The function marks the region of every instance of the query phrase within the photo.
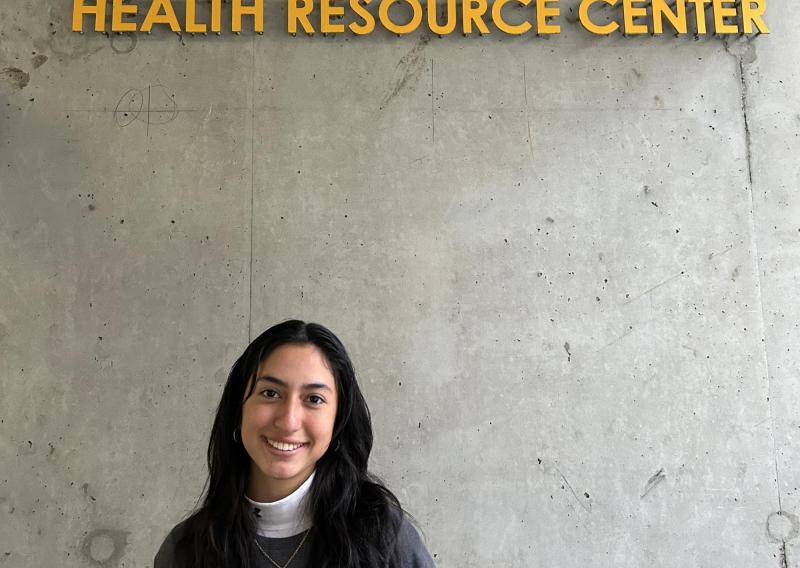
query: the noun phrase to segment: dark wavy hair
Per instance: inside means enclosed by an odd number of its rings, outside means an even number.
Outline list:
[[[236,361],[229,375],[216,413],[207,453],[209,476],[201,506],[187,519],[176,544],[176,560],[181,568],[251,568],[256,532],[254,520],[244,497],[250,469],[250,458],[244,447],[233,440],[233,432],[241,423],[243,401],[252,394],[259,365],[276,349],[283,345],[313,345],[324,355],[334,375],[338,396],[338,403],[331,444],[327,452],[316,462],[316,473],[308,497],[313,517],[313,525],[310,542],[313,566],[323,568],[372,568],[396,565],[393,554],[403,512],[396,496],[368,471],[368,459],[373,445],[373,435],[369,410],[356,379],[352,364],[343,344],[330,330],[319,324],[290,320],[271,327],[256,338]]]

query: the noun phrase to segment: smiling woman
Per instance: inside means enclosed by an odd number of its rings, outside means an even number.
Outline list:
[[[369,412],[345,348],[334,334],[321,325],[293,320],[273,326],[252,342],[234,364],[217,410],[208,450],[209,484],[201,507],[171,531],[156,555],[154,568],[293,568],[313,567],[374,568],[433,568],[433,561],[394,494],[366,470],[373,438]]]
[[[300,486],[312,473],[318,460],[322,457],[330,446],[337,409],[336,382],[323,354],[314,345],[286,345],[276,348],[260,367],[253,392],[244,402],[241,429],[241,441],[251,459],[248,495],[255,500],[272,502],[284,498]]]

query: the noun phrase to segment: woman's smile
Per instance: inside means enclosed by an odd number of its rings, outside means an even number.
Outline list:
[[[307,445],[307,443],[283,442],[272,438],[262,437],[262,438],[267,444],[271,449],[277,450],[285,454],[290,454],[303,447]]]

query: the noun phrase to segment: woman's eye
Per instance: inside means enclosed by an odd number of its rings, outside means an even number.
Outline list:
[[[309,402],[314,405],[320,405],[324,403],[325,402],[323,398],[317,395],[310,395],[308,398]]]
[[[277,391],[271,389],[267,389],[261,392],[262,396],[266,398],[276,398],[279,396],[278,395]]]

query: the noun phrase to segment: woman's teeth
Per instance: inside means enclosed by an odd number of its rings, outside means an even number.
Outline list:
[[[292,444],[275,441],[267,439],[268,444],[274,448],[283,451],[291,451],[301,447],[304,444]]]

